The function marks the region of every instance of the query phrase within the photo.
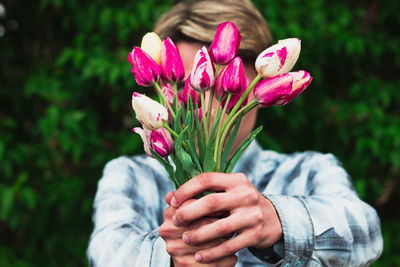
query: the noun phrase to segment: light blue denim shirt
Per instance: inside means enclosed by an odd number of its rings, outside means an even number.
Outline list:
[[[254,141],[240,159],[234,171],[244,173],[263,195],[273,203],[281,220],[283,231],[283,239],[267,250],[244,249],[238,252],[237,267],[270,266],[362,266],[368,265],[377,259],[381,253],[383,245],[379,219],[375,210],[370,206],[359,199],[353,188],[348,175],[333,155],[314,152],[296,153],[289,155],[264,150]],[[90,266],[112,266],[165,267],[170,266],[170,257],[166,251],[166,244],[157,231],[163,220],[163,212],[167,207],[164,198],[166,193],[175,189],[161,165],[155,160],[145,155],[130,157],[123,156],[108,162],[98,186],[98,190],[95,198],[93,219],[95,225],[87,252]]]

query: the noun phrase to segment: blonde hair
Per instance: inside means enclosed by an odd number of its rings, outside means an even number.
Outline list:
[[[169,37],[176,42],[181,41],[198,42],[210,45],[215,34],[218,25],[223,22],[230,21],[236,24],[242,36],[242,39],[239,50],[239,54],[245,62],[253,62],[259,53],[272,44],[272,37],[266,21],[260,13],[249,0],[196,0],[198,1],[189,0],[180,3],[176,5],[169,11],[164,14],[156,23],[154,30],[162,39]]]

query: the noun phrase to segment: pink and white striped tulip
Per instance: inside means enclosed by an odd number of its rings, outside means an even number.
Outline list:
[[[157,34],[153,32],[149,32],[144,35],[142,39],[141,45],[141,49],[147,53],[157,64],[160,64],[160,56],[162,44],[161,40]]]
[[[153,85],[154,83],[158,81],[161,74],[161,70],[159,65],[144,51],[140,47],[135,47],[128,55],[127,60],[131,63],[132,67],[131,73],[133,71],[135,78],[136,82],[141,86],[146,87]]]
[[[229,93],[236,94],[240,93],[242,88],[244,78],[245,79],[246,79],[243,65],[242,60],[240,57],[235,57],[229,64],[225,70],[222,79],[221,83],[221,87],[225,92]]]
[[[146,129],[144,126],[143,128],[139,127],[136,127],[132,129],[132,131],[140,135],[141,138],[143,142],[145,152],[148,156],[153,157],[150,151],[150,140],[151,132],[153,131]]]
[[[166,97],[170,105],[173,106],[174,94],[174,88],[172,84],[170,83],[164,83],[161,88],[163,93]],[[183,98],[180,92],[178,92],[178,106],[179,108],[184,99]]]
[[[144,127],[143,128],[139,127],[136,127],[131,130],[140,135],[144,145],[144,150],[147,155],[153,157],[150,151],[150,148],[154,150],[158,154],[162,157],[166,157],[171,154],[174,148],[174,142],[169,132],[164,128],[160,128],[156,130],[149,130]]]
[[[230,22],[226,22],[219,24],[216,34],[212,43],[209,50],[211,59],[217,64],[223,64],[221,65],[227,64],[236,56],[240,45],[241,37],[240,33],[238,29],[234,23]]]
[[[257,58],[255,64],[256,69],[259,74],[265,79],[266,79],[289,72],[295,64],[299,56],[301,48],[301,40],[297,38],[289,38],[287,39],[281,40],[276,44],[268,48],[261,53]]]
[[[143,124],[143,126],[150,130],[154,130],[158,129],[163,126],[164,123],[168,121],[168,112],[164,106],[150,98],[140,93],[134,92],[132,98],[132,106],[136,114],[136,118]]]
[[[255,87],[253,93],[255,98],[261,106],[267,107],[268,106],[279,105],[283,105],[289,102],[287,99],[288,95],[291,93],[293,86],[293,76],[289,74],[284,74],[281,76],[277,76],[267,80],[260,81]]]
[[[155,152],[161,156],[162,157],[166,157],[171,154],[174,149],[174,142],[172,138],[170,133],[164,128],[158,128],[160,129],[151,132],[150,141],[151,146]]]
[[[203,92],[211,88],[214,84],[214,67],[207,50],[204,46],[196,53],[195,57],[192,71],[190,77],[190,83],[193,89]]]
[[[162,72],[161,76],[164,81],[171,82],[178,82],[183,80],[185,76],[185,72],[182,60],[178,50],[176,46],[168,36],[162,43],[161,52],[161,64],[160,64]]]
[[[301,70],[299,71],[287,73],[293,77],[293,85],[291,93],[288,96],[288,102],[292,100],[305,90],[309,85],[311,82],[313,78],[307,71]]]
[[[201,107],[201,95],[199,91],[194,90],[190,84],[190,74],[185,83],[183,91],[183,101],[185,104],[185,106],[187,106],[188,96],[190,95],[194,107],[199,106],[197,107]]]

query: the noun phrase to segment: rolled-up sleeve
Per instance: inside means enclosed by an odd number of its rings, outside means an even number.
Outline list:
[[[348,175],[333,155],[315,153],[302,155],[298,160],[298,165],[281,178],[286,181],[294,172],[296,177],[291,177],[291,182],[285,185],[290,188],[282,191],[288,195],[269,193],[265,195],[273,204],[281,220],[283,233],[283,246],[275,246],[274,250],[278,249],[277,254],[282,256],[281,265],[286,266],[361,266],[369,265],[380,256],[383,246],[379,218],[374,208],[359,199],[353,188]]]
[[[121,157],[108,163],[104,169],[103,176],[99,182],[94,204],[95,211],[93,217],[95,227],[90,239],[89,247],[87,252],[90,266],[170,266],[170,256],[166,253],[165,243],[158,234],[158,228],[160,223],[161,205],[164,192],[159,192],[161,185],[155,181],[155,175],[151,170],[127,157]]]

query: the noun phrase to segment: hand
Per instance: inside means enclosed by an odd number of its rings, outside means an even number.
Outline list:
[[[160,226],[159,231],[160,236],[166,241],[167,251],[171,256],[175,267],[188,266],[213,266],[217,267],[222,266],[231,267],[236,264],[237,258],[235,255],[230,255],[212,262],[209,264],[203,264],[199,263],[195,260],[194,256],[197,251],[215,247],[227,240],[224,238],[219,238],[195,246],[186,244],[182,239],[182,233],[196,229],[204,225],[213,223],[218,219],[214,218],[204,218],[197,220],[193,223],[184,227],[177,227],[173,224],[172,219],[176,211],[175,207],[169,206],[164,212],[164,223]],[[172,191],[166,195],[166,201],[169,205],[174,193]],[[187,201],[182,206],[188,205],[196,200],[192,199]]]
[[[282,236],[282,228],[280,220],[274,207],[270,201],[258,192],[258,190],[252,185],[244,174],[238,173],[233,174],[215,173],[203,173],[188,181],[177,190],[171,200],[171,204],[176,208],[175,216],[171,219],[176,226],[183,227],[199,219],[216,212],[229,211],[229,216],[212,222],[199,225],[183,232],[183,239],[186,243],[194,246],[215,240],[233,233],[238,233],[235,237],[212,247],[202,249],[195,254],[195,259],[199,262],[206,263],[216,261],[233,254],[242,249],[248,247],[253,247],[261,249],[269,247],[276,243]],[[207,195],[197,200],[191,198],[207,190],[221,192]]]

